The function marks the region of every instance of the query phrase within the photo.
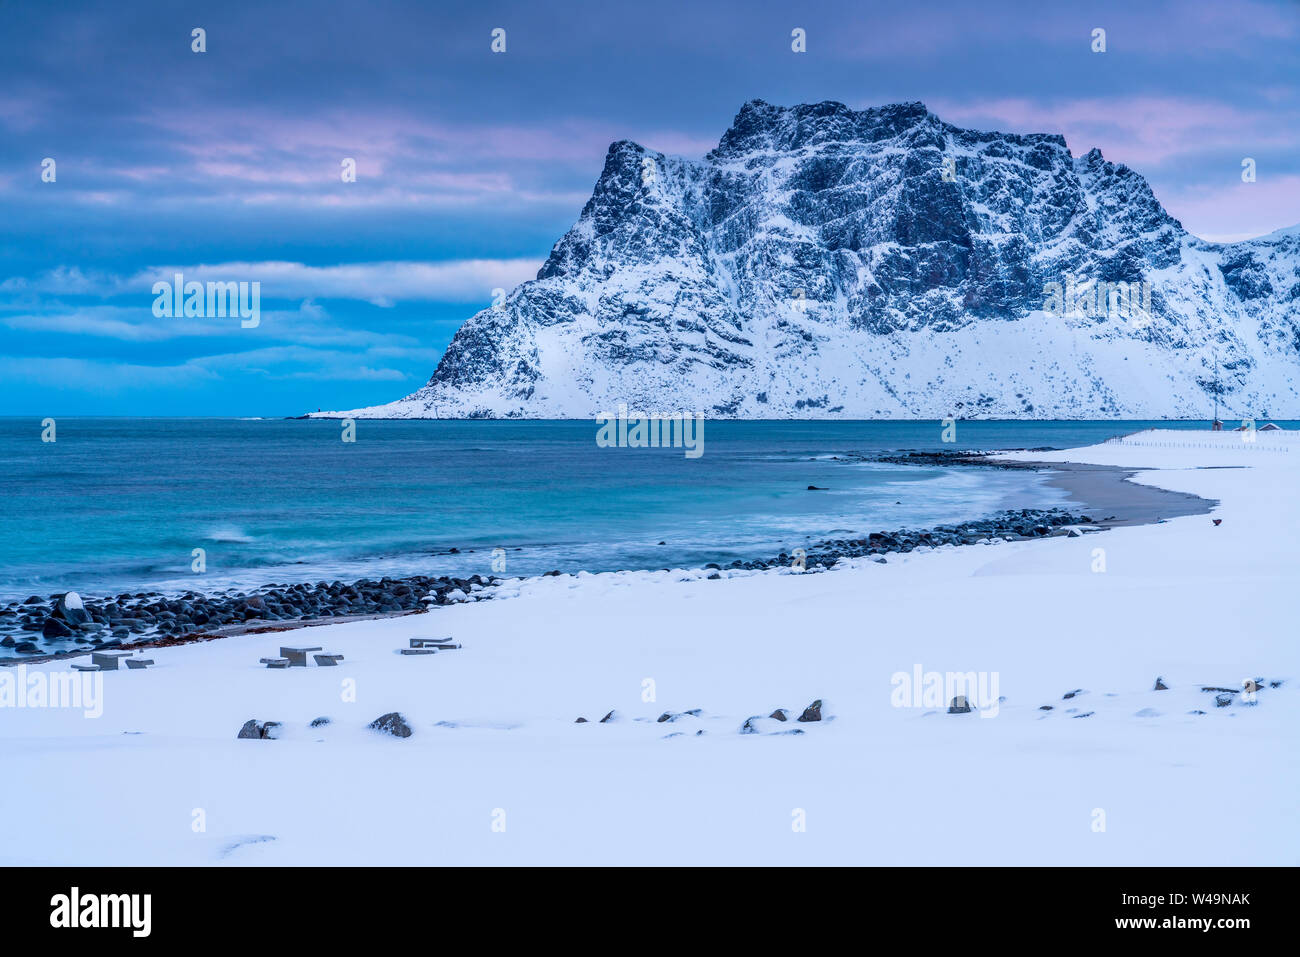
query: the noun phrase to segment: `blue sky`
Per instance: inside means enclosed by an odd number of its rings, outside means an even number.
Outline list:
[[[696,159],[714,145],[746,99],[786,104],[834,99],[858,108],[915,99],[957,125],[1022,132],[1062,132],[1076,156],[1095,146],[1145,175],[1168,210],[1195,234],[1229,241],[1300,223],[1300,2],[1267,0],[1092,3],[1038,2],[614,2],[139,2],[0,2],[0,415],[284,415],[386,402],[423,385],[460,322],[491,301],[492,290],[529,279],[586,201],[610,141],[623,138]],[[155,318],[151,285],[180,269],[191,277],[262,282],[261,324],[245,330],[237,320]],[[357,159],[357,182],[340,180],[342,158]],[[1257,181],[1241,182],[1242,158],[1256,159]],[[807,54],[791,52],[790,33],[806,30]],[[491,31],[506,29],[506,53],[491,52]],[[205,29],[207,53],[191,51],[193,28]],[[1106,29],[1107,51],[1091,52],[1091,32]],[[42,182],[42,160],[55,159],[56,181]]]

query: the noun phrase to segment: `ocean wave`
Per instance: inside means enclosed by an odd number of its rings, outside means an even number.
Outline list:
[[[211,529],[206,536],[209,541],[232,543],[250,543],[257,541],[255,537],[248,534],[238,527],[230,526],[222,526]]]

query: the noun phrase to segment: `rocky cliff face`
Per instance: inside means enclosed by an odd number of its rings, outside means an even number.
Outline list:
[[[624,140],[611,145],[593,195],[534,279],[463,323],[426,387],[392,404],[340,414],[375,417],[588,417],[624,404],[641,413],[701,412],[712,417],[1205,417],[1213,406],[1215,356],[1224,415],[1300,417],[1300,229],[1230,246],[1201,242],[1166,213],[1141,175],[1092,151],[1075,159],[1060,135],[1015,135],[958,129],[911,102],[857,112],[834,102],[785,108],[754,100],[744,106],[716,149],[697,162],[669,157]]]

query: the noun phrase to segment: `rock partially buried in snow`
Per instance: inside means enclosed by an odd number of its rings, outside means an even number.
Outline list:
[[[409,725],[401,714],[397,712],[390,712],[379,717],[369,724],[369,728],[400,738],[406,738],[411,736],[413,732]]]
[[[1234,698],[1233,694],[1227,693],[1218,694],[1215,699],[1216,707],[1223,708],[1232,705]]]
[[[238,739],[279,739],[281,726],[280,722],[273,721],[259,722],[255,719],[251,719],[245,722],[237,736]]]
[[[616,711],[612,710],[602,718],[601,718],[599,723],[605,723],[613,721],[616,715]]]
[[[821,711],[823,703],[821,699],[817,699],[806,708],[797,720],[800,722],[817,722],[822,720],[822,716]]]
[[[323,716],[312,720],[309,726],[315,728],[330,724],[332,720],[328,717]]]
[[[788,715],[785,709],[778,708],[771,713],[769,717],[782,722],[788,721]]]
[[[1153,690],[1160,691],[1168,690],[1168,686],[1163,681],[1162,677],[1158,676],[1155,682]]]
[[[947,713],[952,714],[957,714],[970,713],[972,709],[966,696],[962,695],[957,695],[951,701]]]

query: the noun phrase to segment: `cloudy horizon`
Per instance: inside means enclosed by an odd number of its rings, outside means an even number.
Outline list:
[[[0,279],[0,415],[283,415],[388,402],[424,384],[460,322],[491,302],[493,291],[530,278],[588,198],[610,142],[628,138],[656,150],[697,159],[716,144],[743,103],[756,98],[783,105],[836,99],[856,109],[915,99],[953,125],[1018,133],[1062,133],[1076,157],[1093,148],[1143,174],[1169,213],[1204,240],[1232,242],[1300,224],[1300,5],[1286,1],[1097,3],[1084,10],[1042,10],[1034,3],[919,3],[897,9],[846,3],[661,4],[624,10],[605,4],[333,3],[234,4],[127,2],[111,7],[1,0],[0,203],[5,211]],[[262,320],[255,330],[206,320],[160,320],[152,313],[151,283],[174,274],[263,282]],[[791,55],[790,30],[807,32],[807,54]],[[356,183],[341,182],[343,158],[356,160]],[[489,50],[495,28],[506,30],[506,53]],[[1106,29],[1106,53],[1089,49],[1095,28]],[[1241,162],[1255,160],[1257,180],[1242,183]],[[193,29],[204,29],[206,52],[192,52]],[[57,163],[54,182],[41,180],[46,157]]]

